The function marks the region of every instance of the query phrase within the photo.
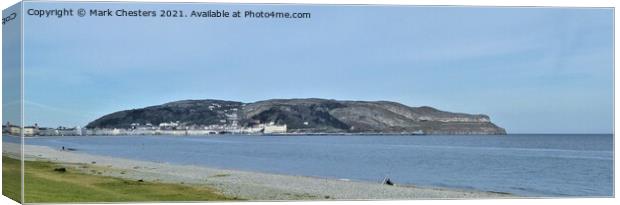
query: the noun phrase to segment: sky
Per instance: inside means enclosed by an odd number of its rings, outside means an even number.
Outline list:
[[[3,86],[2,97],[2,114],[3,126],[7,121],[15,125],[21,125],[22,118],[21,107],[21,96],[20,98],[21,83],[20,60],[19,56],[13,54],[20,53],[20,23],[14,23],[19,21],[17,17],[16,19],[6,22],[6,24],[2,26],[3,55],[12,54],[10,58],[3,56],[2,63],[2,82]],[[3,18],[12,16],[11,14],[18,11],[22,8],[18,4],[3,10]]]
[[[365,6],[188,4],[183,5],[151,4],[124,5],[109,3],[79,5],[28,2],[25,6],[40,9],[71,7],[125,9],[182,9],[186,11],[216,9],[312,12],[312,19],[302,19],[116,18],[73,17],[53,18],[25,17],[24,32],[24,97],[25,123],[43,126],[82,126],[108,113],[188,99],[219,99],[250,102],[275,98],[322,98],[344,100],[389,100],[412,106],[431,106],[445,111],[488,114],[494,123],[504,128],[510,133],[613,133],[613,9],[566,8]]]

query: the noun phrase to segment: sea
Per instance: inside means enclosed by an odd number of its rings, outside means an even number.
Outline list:
[[[511,134],[506,135],[363,135],[277,136],[233,135],[192,136],[95,136],[61,137],[34,137],[25,139],[25,144],[47,146],[55,149],[74,148],[76,152],[138,160],[184,165],[193,165],[240,170],[356,181],[379,182],[388,177],[395,184],[423,187],[439,187],[511,193],[519,196],[534,197],[613,197],[614,161],[613,134]],[[4,136],[4,141],[16,141],[16,138]]]

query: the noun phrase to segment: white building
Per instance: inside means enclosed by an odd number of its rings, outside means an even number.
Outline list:
[[[263,132],[263,133],[267,134],[278,133],[286,133],[287,131],[287,125],[276,125],[276,124],[272,122],[268,125],[265,125]]]
[[[59,134],[58,130],[51,128],[40,128],[39,131],[39,135],[42,136],[58,136]]]
[[[34,126],[27,126],[25,127],[24,128],[24,133],[23,131],[24,136],[33,136],[38,134],[38,127]]]

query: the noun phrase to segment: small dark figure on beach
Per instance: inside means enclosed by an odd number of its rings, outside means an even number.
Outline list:
[[[63,145],[62,148],[63,152],[65,149],[65,147]]]
[[[385,183],[387,185],[394,185],[392,181],[391,183],[391,180],[388,178]]]
[[[385,178],[384,182],[383,183],[383,184],[393,186],[394,185],[392,181],[391,182],[390,178]]]

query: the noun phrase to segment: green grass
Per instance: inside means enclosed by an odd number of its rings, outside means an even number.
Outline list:
[[[17,160],[3,156],[2,167],[2,194],[16,201],[21,202],[21,176],[20,171],[21,171],[20,167],[21,165],[19,160]]]
[[[208,187],[161,183],[155,182],[141,182],[112,177],[93,175],[82,173],[75,169],[64,166],[68,170],[65,172],[58,172],[53,170],[61,165],[48,162],[34,161],[25,161],[25,201],[29,203],[42,202],[127,202],[170,201],[220,201],[234,199],[225,196]],[[7,173],[10,177],[16,171],[19,176],[19,161],[8,157],[3,157],[3,174]],[[12,178],[7,178],[11,181],[4,182],[10,187],[16,184],[19,188],[19,177],[14,183]],[[7,193],[6,196],[19,196],[19,192],[15,193]]]

